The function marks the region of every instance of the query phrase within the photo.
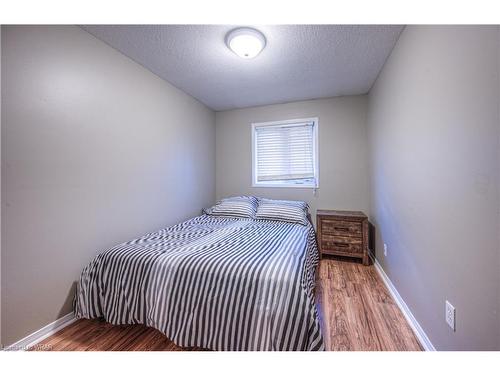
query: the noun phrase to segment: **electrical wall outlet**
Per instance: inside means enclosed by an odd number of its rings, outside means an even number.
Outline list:
[[[387,249],[387,244],[384,243],[384,256],[387,256],[388,248]]]
[[[455,316],[456,312],[455,311],[455,307],[452,305],[447,301],[446,300],[445,315],[445,319],[447,323],[454,332],[455,330]]]

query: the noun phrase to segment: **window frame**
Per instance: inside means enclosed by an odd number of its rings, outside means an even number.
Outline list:
[[[310,118],[304,118],[284,120],[253,123],[251,125],[252,147],[252,187],[279,188],[291,188],[314,189],[319,188],[319,121],[319,117],[312,117]],[[257,165],[256,138],[256,128],[261,127],[271,127],[275,126],[278,127],[293,124],[307,123],[308,122],[313,122],[313,161],[315,181],[314,183],[299,184],[299,183],[288,182],[278,182],[274,183],[269,181],[261,182],[257,182]]]

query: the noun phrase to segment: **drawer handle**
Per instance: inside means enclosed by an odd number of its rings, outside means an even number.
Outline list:
[[[347,232],[349,231],[349,228],[341,227],[334,227],[335,230]]]
[[[338,247],[349,247],[349,244],[337,242],[334,242],[334,245]]]

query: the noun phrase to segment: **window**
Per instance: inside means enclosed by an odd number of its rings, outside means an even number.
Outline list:
[[[306,187],[317,188],[319,175],[318,160],[318,142],[317,137],[318,129],[318,119],[314,118],[300,119],[252,124],[253,172],[253,186],[258,187]]]

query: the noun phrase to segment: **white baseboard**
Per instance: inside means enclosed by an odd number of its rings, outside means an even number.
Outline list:
[[[73,312],[72,312],[62,317],[40,329],[34,332],[13,344],[3,349],[6,351],[21,351],[26,350],[35,345],[65,327],[76,321],[75,317]]]
[[[370,253],[370,257],[372,258],[375,268],[381,277],[384,283],[408,322],[409,324],[423,348],[427,351],[436,351],[436,350],[432,343],[422,328],[401,296],[387,275],[378,261]]]

